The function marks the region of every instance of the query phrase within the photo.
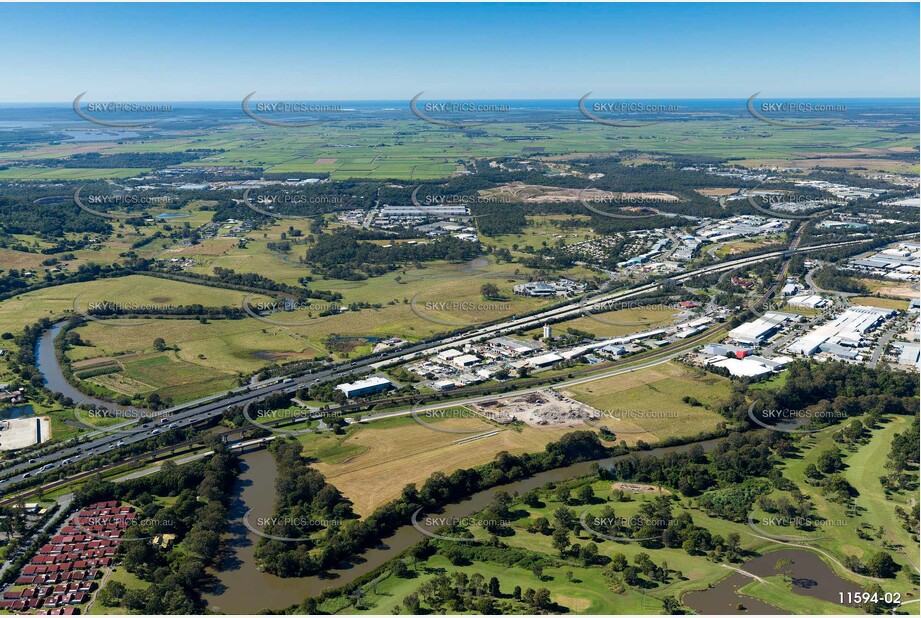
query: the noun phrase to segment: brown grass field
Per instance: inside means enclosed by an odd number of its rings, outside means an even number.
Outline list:
[[[572,429],[535,428],[525,427],[520,430],[501,428],[489,422],[476,419],[451,419],[438,422],[438,426],[453,429],[481,429],[484,433],[498,429],[500,434],[459,445],[454,442],[477,434],[456,434],[437,431],[410,421],[385,428],[361,427],[341,443],[341,447],[359,453],[339,463],[318,462],[314,465],[334,485],[354,503],[356,512],[364,516],[370,514],[377,506],[397,497],[406,484],[415,482],[418,487],[434,472],[441,471],[448,475],[455,470],[477,466],[492,461],[498,452],[505,451],[514,454],[543,451],[546,444],[558,439]]]

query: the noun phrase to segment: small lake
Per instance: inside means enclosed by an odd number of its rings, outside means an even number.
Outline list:
[[[782,559],[790,559],[793,564],[792,569],[793,593],[839,604],[841,592],[863,592],[863,587],[839,577],[817,554],[801,549],[784,549],[762,555],[737,567],[760,578],[776,575],[775,564]],[[751,577],[740,573],[734,573],[708,589],[685,594],[682,603],[700,614],[757,614],[784,615],[789,613],[751,596],[739,594],[738,589],[754,581]]]
[[[0,418],[5,419],[11,419],[25,417],[34,415],[35,411],[31,404],[24,404],[22,405],[18,405],[7,408],[0,411]]]

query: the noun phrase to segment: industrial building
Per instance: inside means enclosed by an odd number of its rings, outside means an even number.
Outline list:
[[[789,298],[787,304],[792,307],[799,307],[812,309],[823,308],[829,304],[829,300],[819,295],[800,295]]]
[[[386,391],[393,387],[393,383],[388,379],[378,376],[374,376],[352,383],[344,383],[334,387],[344,393],[346,397],[351,398]]]
[[[857,349],[865,344],[864,337],[871,331],[896,314],[895,310],[872,307],[856,306],[849,308],[833,320],[819,326],[797,340],[786,349],[795,354],[812,355],[822,351],[841,358],[853,360],[860,354]]]
[[[743,324],[736,328],[729,331],[728,337],[737,343],[752,346],[759,345],[773,335],[788,322],[794,322],[799,320],[799,316],[793,314],[778,312],[766,312],[763,316],[754,321]]]

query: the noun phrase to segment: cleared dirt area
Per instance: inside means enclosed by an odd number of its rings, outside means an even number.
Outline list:
[[[360,447],[363,451],[341,463],[314,463],[315,467],[334,485],[355,504],[355,511],[366,517],[378,506],[399,496],[402,489],[407,483],[416,483],[418,488],[433,473],[439,471],[449,474],[458,469],[478,466],[492,461],[498,452],[505,451],[514,454],[542,451],[547,443],[556,440],[572,429],[523,427],[520,431],[509,428],[499,428],[494,424],[474,418],[440,420],[438,428],[471,430],[471,433],[448,433],[432,429],[412,422],[386,428],[363,427],[343,442],[342,448]],[[477,434],[477,430],[487,433],[500,429],[496,435],[459,444]]]
[[[580,197],[590,202],[619,201],[627,202],[631,201],[638,202],[646,201],[653,202],[678,202],[679,198],[670,194],[658,192],[645,193],[637,192],[614,192],[595,189],[587,189],[563,188],[535,185],[529,185],[519,182],[513,182],[480,193],[487,196],[500,197],[507,196],[509,200],[521,201],[529,203],[563,203],[579,201]]]
[[[726,196],[731,195],[735,193],[740,189],[737,188],[703,188],[694,190],[701,195],[708,196]]]
[[[498,423],[503,424],[519,421],[534,427],[557,427],[584,428],[583,416],[588,410],[587,406],[576,404],[550,391],[546,391],[468,405],[471,409]]]
[[[919,285],[916,283],[901,283],[871,279],[861,279],[860,281],[868,286],[871,291],[876,294],[911,299],[919,297]]]

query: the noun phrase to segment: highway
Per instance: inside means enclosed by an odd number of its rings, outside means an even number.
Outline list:
[[[697,276],[722,272],[776,258],[866,241],[850,241],[783,250],[723,262],[689,271],[627,290],[602,293],[594,297],[578,300],[524,317],[515,318],[479,327],[466,332],[400,347],[344,364],[325,368],[296,377],[278,378],[251,385],[162,411],[168,417],[132,428],[121,428],[117,432],[79,442],[71,441],[52,453],[40,455],[0,471],[0,496],[5,494],[4,488],[34,476],[46,465],[45,471],[81,461],[92,456],[145,440],[169,430],[201,424],[222,415],[227,408],[257,401],[279,391],[293,392],[305,386],[355,376],[363,372],[416,360],[448,348],[476,342],[557,321],[580,316],[592,309],[603,311],[606,303],[628,299],[656,290],[667,282],[681,282]]]

